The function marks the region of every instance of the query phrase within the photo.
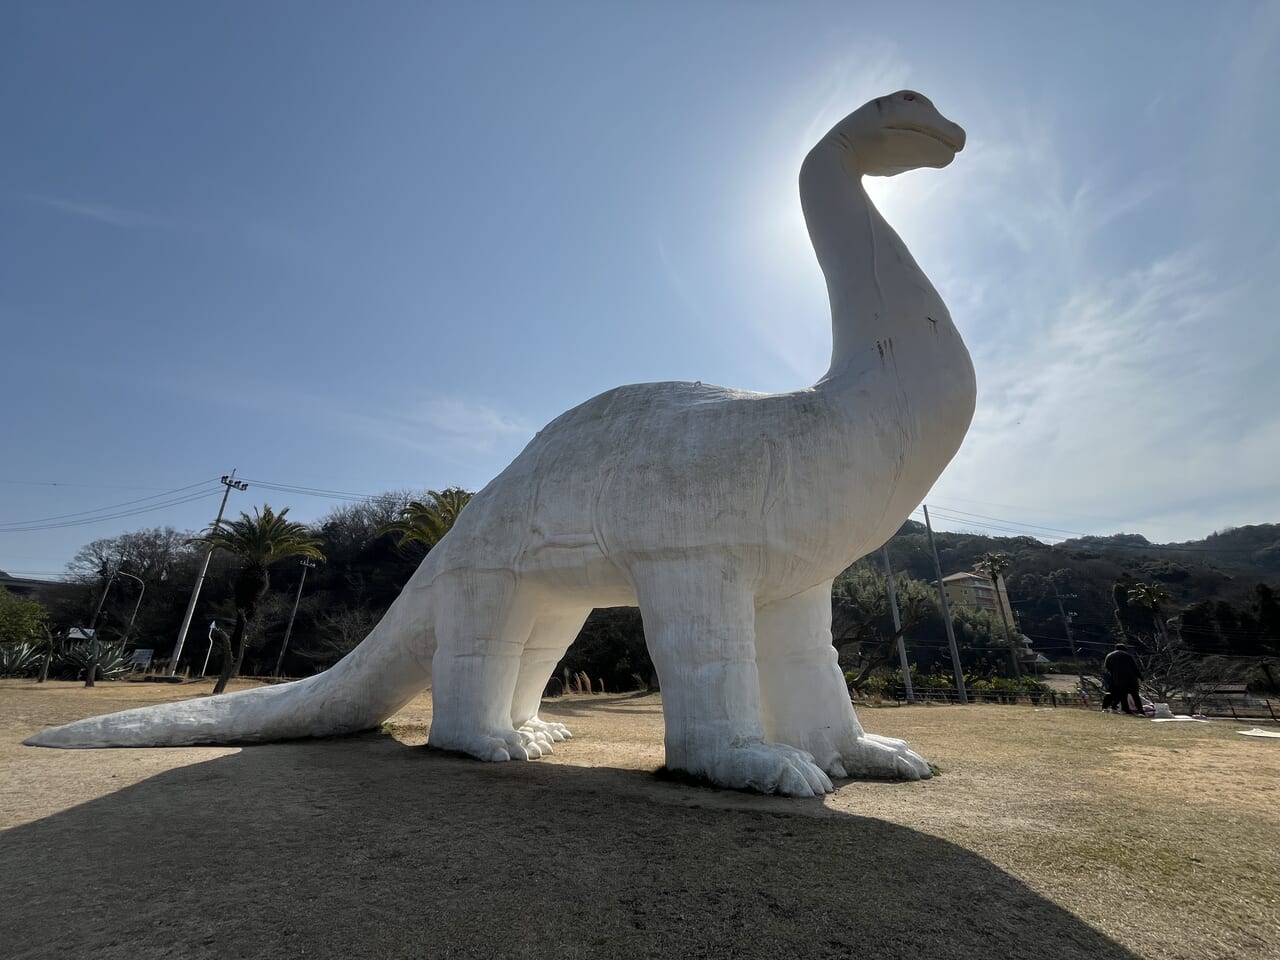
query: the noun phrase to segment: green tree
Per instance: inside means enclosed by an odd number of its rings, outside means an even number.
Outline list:
[[[238,674],[245,655],[247,631],[270,587],[269,569],[272,564],[291,557],[305,557],[321,561],[325,559],[319,548],[321,542],[303,524],[287,520],[288,507],[276,514],[269,505],[264,505],[260,511],[255,507],[253,517],[243,512],[238,520],[222,521],[220,526],[190,541],[224,551],[232,556],[239,565],[232,590],[236,614],[235,625],[231,637],[223,643],[224,652],[222,669],[213,693],[222,693],[231,678]]]
[[[1009,557],[1004,554],[989,552],[980,557],[974,568],[991,579],[996,591],[996,603],[1004,629],[1005,636],[1008,643],[1015,678],[1021,680],[1021,669],[1018,657],[1018,646],[1009,623],[1004,601],[1007,596],[1007,580],[1003,596],[1001,592],[1001,584],[1011,565]]]
[[[864,559],[843,572],[832,584],[832,640],[840,653],[843,670],[846,666],[856,675],[847,682],[856,690],[861,690],[875,672],[897,660],[897,640],[937,612],[930,592],[925,585],[904,574],[894,577],[900,617],[900,627],[894,630],[888,599],[887,580],[874,562]]]
[[[452,528],[458,517],[474,495],[460,487],[451,487],[441,491],[428,490],[423,500],[413,500],[400,510],[398,519],[386,526],[384,532],[396,534],[402,547],[412,544],[419,544],[428,550],[441,540]]]
[[[0,586],[0,643],[13,643],[34,642],[43,637],[43,628],[47,618],[47,609],[37,601],[15,596]]]

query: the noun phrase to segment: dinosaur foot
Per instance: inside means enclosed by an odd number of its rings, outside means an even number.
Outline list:
[[[829,778],[815,762],[812,754],[783,744],[751,741],[729,745],[717,744],[712,746],[703,758],[691,758],[687,763],[672,763],[673,767],[701,776],[720,786],[795,797],[813,797],[833,792],[834,788]]]
[[[521,743],[530,754],[530,759],[554,753],[553,746],[553,740],[550,734],[544,731],[534,729],[524,725],[517,729],[517,733],[521,739]]]
[[[841,750],[840,760],[848,776],[879,779],[916,780],[928,779],[933,775],[928,762],[909,749],[906,741],[864,733],[858,737],[854,744]]]
[[[536,715],[519,726],[518,731],[537,736],[541,740],[545,736],[546,743],[558,742],[573,738],[569,728],[563,723],[541,720]]]
[[[503,762],[511,760],[533,760],[551,752],[550,745],[542,746],[532,736],[513,730],[493,734],[453,735],[444,734],[433,729],[428,737],[428,745],[436,749],[464,754],[486,762]]]

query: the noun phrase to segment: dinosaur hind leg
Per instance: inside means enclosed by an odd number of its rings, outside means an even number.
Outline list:
[[[543,721],[537,716],[542,695],[552,671],[581,629],[590,611],[587,607],[575,607],[539,616],[524,647],[511,708],[511,720],[514,727],[538,745],[544,753],[551,752],[551,742],[572,738],[568,727],[561,723]]]
[[[517,589],[515,576],[502,571],[468,571],[443,575],[433,584],[437,591],[434,613],[437,647],[433,661],[433,715],[429,738],[430,746],[465,753],[485,761],[537,758],[542,752],[532,740],[516,731],[512,724],[511,709],[523,652],[537,613]]]
[[[808,753],[788,745],[765,742],[760,715],[760,696],[754,649],[754,595],[736,582],[733,574],[712,558],[699,563],[652,562],[632,569],[649,649],[661,682],[668,767],[703,776],[720,785],[808,797],[832,791],[831,782]]]
[[[866,734],[857,719],[831,641],[831,581],[827,581],[796,596],[762,606],[756,612],[756,644],[764,727],[769,739],[788,744],[812,754],[820,767],[834,777],[855,776],[914,780],[930,777],[929,765],[902,741]]]

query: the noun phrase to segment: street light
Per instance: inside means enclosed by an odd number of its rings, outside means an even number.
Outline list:
[[[134,580],[140,584],[140,591],[127,626],[122,638],[126,645],[131,632],[145,592],[146,584],[141,578],[123,571],[124,570],[116,570],[117,575],[127,577]]]
[[[206,674],[209,661],[211,657],[212,647],[214,643],[214,634],[217,629],[216,619],[210,622],[208,634],[209,644],[200,676],[202,679]]]
[[[109,570],[105,587],[95,610],[89,629],[91,637],[91,651],[90,662],[84,687],[91,688],[95,687],[95,675],[97,671],[99,655],[99,648],[97,630],[97,623],[111,587],[115,581],[115,571]]]
[[[290,638],[299,604],[303,586],[305,582],[307,571],[315,567],[316,563],[309,559],[304,558],[300,562],[303,569],[286,631],[278,657],[274,673],[275,678],[279,678],[281,672],[283,660]]]
[[[92,635],[90,663],[85,683],[86,688],[95,687],[95,678],[98,671],[100,651],[97,629],[97,623],[111,587],[119,576],[127,577],[140,583],[141,589],[123,638],[126,642],[131,631],[145,590],[145,583],[138,577],[123,571],[117,567],[109,572],[107,582],[92,619],[90,629]]]

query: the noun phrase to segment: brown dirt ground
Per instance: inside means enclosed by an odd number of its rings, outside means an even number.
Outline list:
[[[242,748],[64,751],[22,747],[18,741],[38,728],[92,714],[206,692],[207,686],[106,683],[89,692],[77,684],[0,681],[0,955],[9,958],[394,958],[805,957],[1212,958],[1280,958],[1280,741],[1239,737],[1236,723],[1160,724],[1075,710],[1004,706],[865,708],[859,714],[868,730],[909,739],[943,774],[918,784],[847,782],[825,800],[798,801],[660,782],[651,773],[662,761],[660,699],[654,695],[611,695],[547,701],[542,716],[570,724],[576,738],[537,763],[487,765],[422,749],[432,704],[427,694],[410,703],[379,735]]]

